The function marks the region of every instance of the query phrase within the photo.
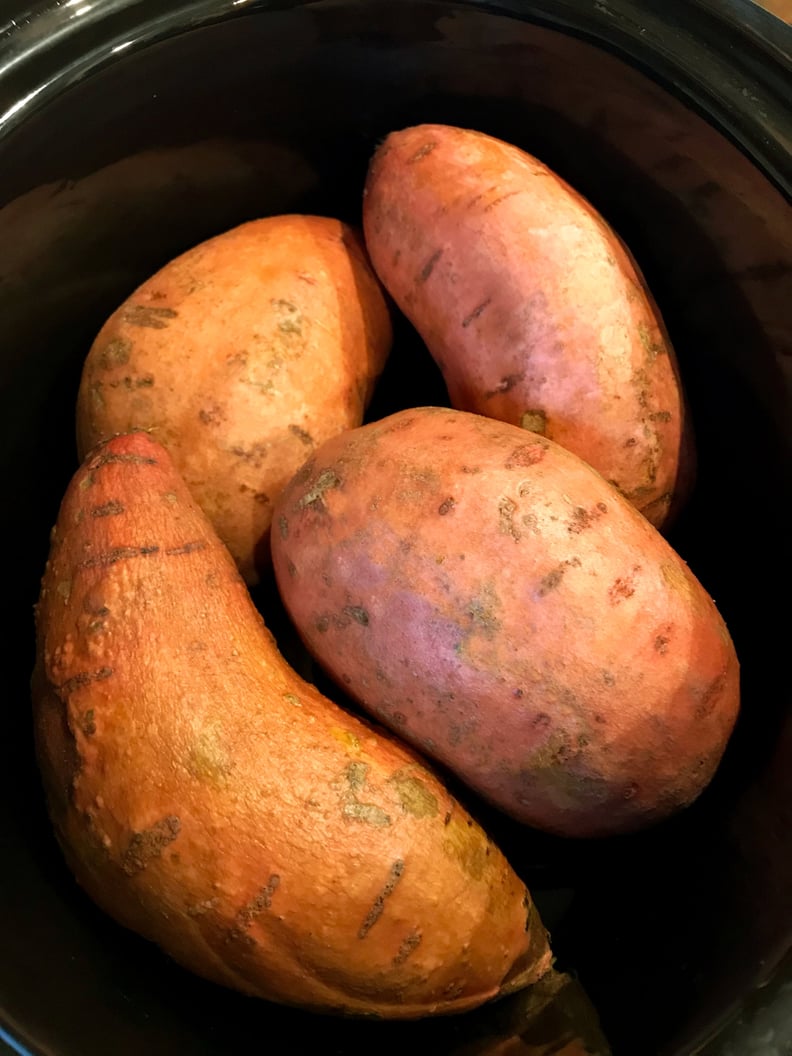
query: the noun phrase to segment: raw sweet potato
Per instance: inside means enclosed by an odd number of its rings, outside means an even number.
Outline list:
[[[106,322],[87,355],[78,397],[77,434],[80,457],[102,439],[136,428],[148,429],[168,449],[191,490],[232,553],[248,583],[258,581],[260,557],[269,560],[269,533],[274,497],[318,442],[359,423],[390,348],[391,330],[388,310],[357,233],[336,219],[288,214],[249,222],[205,242],[178,257],[142,285]]]
[[[266,998],[328,1012],[408,1018],[466,1009],[537,980],[550,965],[546,936],[526,889],[484,833],[410,750],[338,708],[288,668],[254,606],[232,560],[177,474],[165,449],[140,432],[114,439],[96,450],[77,473],[62,503],[37,609],[37,658],[33,681],[37,748],[55,829],[73,871],[90,896],[121,923],[156,942],[179,962],[211,980]]]
[[[327,671],[365,708],[513,817],[537,827],[571,836],[603,835],[637,829],[690,803],[713,777],[739,710],[738,662],[727,628],[707,592],[655,528],[585,462],[547,438],[482,416],[440,408],[420,408],[402,412],[329,440],[302,469],[278,498],[272,538],[275,574],[283,599],[307,646]]]
[[[665,523],[685,499],[693,474],[693,442],[674,353],[656,305],[637,266],[623,244],[592,206],[541,162],[516,147],[475,131],[440,125],[421,125],[390,134],[372,159],[365,188],[364,231],[371,259],[384,285],[418,331],[443,372],[453,406],[510,422],[549,437],[588,461],[658,527]]]

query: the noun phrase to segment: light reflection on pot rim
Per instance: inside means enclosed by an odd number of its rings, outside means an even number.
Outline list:
[[[783,126],[788,114],[789,79],[792,75],[792,28],[755,4],[733,0],[668,0],[656,11],[642,0],[609,0],[583,5],[577,0],[537,0],[529,5],[523,0],[455,0],[430,0],[439,8],[483,8],[494,16],[514,18],[570,33],[615,52],[698,110],[742,148],[788,197],[792,198],[792,159]],[[112,61],[117,54],[148,46],[163,38],[224,20],[268,12],[319,7],[323,0],[193,0],[165,10],[154,0],[67,0],[39,4],[0,28],[0,139],[49,98]],[[26,86],[24,74],[41,62],[42,70]],[[718,52],[709,45],[715,30],[724,37]],[[366,0],[372,5],[388,6],[388,0]]]

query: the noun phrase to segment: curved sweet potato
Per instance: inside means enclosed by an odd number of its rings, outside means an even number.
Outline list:
[[[348,693],[405,739],[445,764],[475,790],[520,821],[558,833],[577,836],[605,835],[640,828],[690,803],[711,779],[735,722],[739,698],[738,661],[725,624],[700,583],[652,525],[581,459],[547,439],[505,423],[450,409],[422,408],[404,411],[326,442],[280,495],[272,539],[275,575],[287,608],[311,652]]]
[[[345,429],[359,425],[390,348],[391,330],[387,306],[358,235],[340,220],[290,214],[248,222],[199,245],[169,263],[134,292],[106,322],[90,349],[84,367],[77,403],[77,438],[81,458],[100,440],[137,428],[149,430],[170,452],[189,487],[233,555],[249,584],[258,581],[261,561],[268,562],[272,504],[278,492],[318,443]]]
[[[33,681],[37,747],[56,832],[77,879],[93,899],[118,921],[154,941],[185,966],[212,980],[260,996],[325,1012],[411,1017],[462,1010],[532,982],[550,966],[546,935],[524,886],[482,831],[410,750],[338,708],[289,669],[261,620],[227,551],[189,494],[164,449],[140,432],[114,439],[93,453],[75,476],[62,503],[37,609],[37,658]]]
[[[658,527],[668,522],[685,498],[693,476],[693,443],[675,357],[662,321],[638,267],[618,237],[588,202],[533,156],[483,133],[441,125],[421,125],[390,134],[371,160],[364,196],[364,230],[370,257],[385,287],[419,332],[443,372],[453,406],[496,418],[545,435],[588,461]]]

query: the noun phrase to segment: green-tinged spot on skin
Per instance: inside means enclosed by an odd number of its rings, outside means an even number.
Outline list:
[[[421,780],[408,772],[401,770],[395,773],[389,780],[395,786],[403,810],[416,818],[433,817],[439,813],[438,801]]]
[[[375,804],[363,803],[354,800],[345,802],[342,811],[344,816],[377,827],[385,827],[391,825],[391,817],[381,808]]]
[[[547,417],[545,412],[541,410],[527,410],[523,414],[519,423],[523,429],[545,436],[547,429]]]
[[[338,741],[346,747],[356,752],[360,750],[360,743],[358,737],[349,731],[338,727],[335,727],[330,730],[332,736]]]
[[[671,589],[689,594],[691,588],[689,580],[683,569],[672,563],[661,563],[661,573],[666,583]]]
[[[464,872],[475,880],[480,880],[484,874],[487,858],[486,841],[481,831],[475,824],[466,822],[453,817],[444,829],[443,850],[450,857],[457,861]]]
[[[368,764],[361,762],[350,762],[346,769],[346,776],[351,790],[356,791],[360,790],[364,785],[369,768]]]

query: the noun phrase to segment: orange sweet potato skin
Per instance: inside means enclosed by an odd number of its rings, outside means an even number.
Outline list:
[[[248,222],[199,245],[169,263],[131,295],[105,323],[87,355],[77,401],[77,435],[80,458],[102,439],[137,428],[149,430],[171,453],[181,474],[237,561],[246,581],[255,583],[269,558],[268,534],[275,495],[318,443],[342,430],[359,425],[390,348],[391,328],[387,306],[358,234],[342,222],[328,217],[285,215]]]
[[[335,706],[288,667],[257,613],[232,560],[176,472],[165,449],[140,432],[101,444],[78,471],[62,503],[36,611],[37,653],[33,690],[37,750],[56,833],[78,881],[95,901],[121,923],[149,938],[193,972],[247,993],[324,1012],[408,1018],[462,1010],[534,981],[550,966],[546,936],[524,886],[482,831],[410,750]]]
[[[538,160],[511,145],[478,132],[441,125],[420,125],[390,134],[371,160],[364,196],[364,232],[371,259],[385,287],[417,329],[443,372],[453,406],[538,431],[587,460],[658,527],[669,521],[686,498],[694,473],[693,441],[673,349],[645,281],[624,245],[589,203]]]
[[[475,790],[519,821],[566,836],[601,836],[638,829],[689,804],[712,778],[733,727],[739,707],[739,665],[727,628],[706,591],[654,527],[582,460],[544,437],[481,416],[439,408],[407,410],[328,441],[280,495],[272,539],[275,574],[286,606],[311,652],[348,693],[404,739],[445,764]]]

